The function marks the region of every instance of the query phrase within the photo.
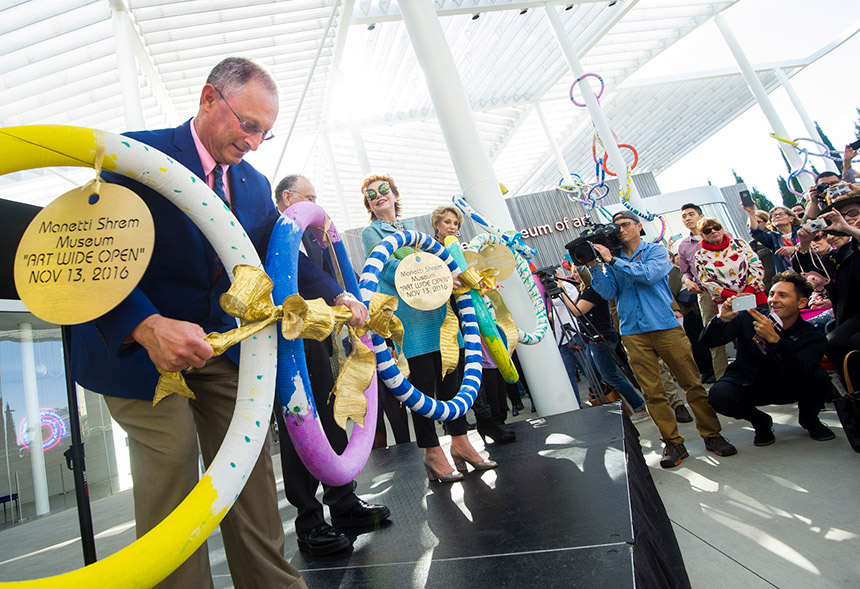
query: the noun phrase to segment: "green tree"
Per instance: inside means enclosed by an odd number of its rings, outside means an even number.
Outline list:
[[[756,205],[757,209],[768,211],[774,207],[773,203],[762,193],[755,187],[750,187],[750,193]],[[733,169],[731,170],[737,184],[746,184],[741,176]]]
[[[796,176],[791,178],[791,186],[795,191],[800,192],[804,192]],[[779,149],[779,152],[790,175],[793,170],[792,169],[782,149]]]
[[[822,130],[819,125],[817,121],[815,121],[815,128],[819,136],[821,141],[832,151],[838,153],[842,153],[842,150],[836,150],[831,142],[827,136]],[[842,161],[840,157],[839,159],[833,160],[838,170],[842,170]]]
[[[777,182],[780,194],[781,194],[783,205],[789,208],[797,203],[797,199],[796,195],[789,190],[786,180],[783,176],[778,176]]]
[[[756,204],[757,209],[769,211],[774,208],[774,204],[762,193],[755,187],[752,187],[750,191],[751,195],[754,200]]]

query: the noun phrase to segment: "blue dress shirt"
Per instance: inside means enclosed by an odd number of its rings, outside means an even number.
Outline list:
[[[602,269],[596,266],[591,269],[593,279],[592,288],[606,300],[616,299],[621,335],[630,335],[674,328],[680,326],[671,307],[673,298],[668,285],[668,275],[672,267],[667,251],[662,244],[648,243],[642,240],[631,257],[622,252],[614,258],[613,265],[603,264]]]

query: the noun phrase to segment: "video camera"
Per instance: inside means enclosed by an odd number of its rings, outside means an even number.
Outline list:
[[[586,220],[586,227],[578,237],[565,245],[574,263],[581,266],[595,260],[598,256],[591,244],[599,244],[607,247],[614,256],[618,255],[623,247],[617,236],[620,230],[619,226],[613,223],[607,224],[594,224],[591,220]]]

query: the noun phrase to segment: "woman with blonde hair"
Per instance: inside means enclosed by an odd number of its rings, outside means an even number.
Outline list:
[[[380,292],[398,297],[397,315],[404,327],[403,349],[398,351],[406,356],[410,369],[410,382],[424,394],[444,401],[452,399],[459,390],[459,379],[455,370],[443,379],[441,374],[440,331],[447,308],[424,311],[409,307],[398,295],[394,283],[399,262],[415,250],[409,247],[397,249],[385,264],[380,274],[379,287]],[[412,413],[412,418],[418,446],[425,450],[424,463],[429,479],[450,482],[462,479],[468,462],[478,471],[497,467],[494,461],[484,459],[471,444],[468,438],[465,416],[445,423],[451,438],[451,454],[458,471],[452,468],[439,444],[434,420]],[[362,230],[361,237],[366,255],[384,238],[401,230],[414,230],[414,222],[410,220],[403,221],[399,217],[402,209],[399,191],[393,179],[387,175],[371,175],[363,181],[361,189],[365,207],[369,213],[371,222]]]
[[[750,234],[752,239],[756,240],[768,247],[774,253],[774,266],[777,273],[792,268],[790,259],[795,250],[795,246],[797,242],[797,232],[800,228],[800,220],[792,210],[783,206],[774,207],[768,213],[772,230],[761,226],[760,221],[756,214],[755,205],[742,206],[749,216]]]

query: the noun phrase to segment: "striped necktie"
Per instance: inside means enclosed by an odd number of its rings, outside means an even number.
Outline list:
[[[230,208],[230,204],[225,194],[223,179],[223,169],[221,165],[217,164],[213,170],[213,177],[214,181],[213,192],[222,200],[229,210]],[[224,272],[224,266],[216,252],[215,257],[215,281],[217,281]]]
[[[213,170],[214,184],[213,191],[225,204],[230,209],[230,204],[226,196],[223,180],[223,169],[221,165],[217,164]]]

